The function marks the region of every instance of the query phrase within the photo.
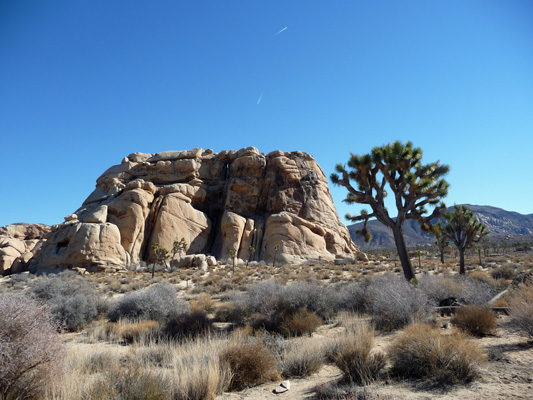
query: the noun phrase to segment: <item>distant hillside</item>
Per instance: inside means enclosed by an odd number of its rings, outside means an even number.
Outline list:
[[[488,237],[493,240],[508,240],[519,237],[526,236],[533,240],[533,214],[525,215],[489,206],[467,205],[476,214],[477,218],[486,225],[490,234]],[[373,238],[370,244],[366,244],[361,236],[357,235],[355,231],[362,228],[362,223],[353,224],[348,226],[352,238],[357,245],[362,249],[383,248],[394,248],[395,245],[392,233],[387,227],[375,220],[368,222],[368,230],[373,234]],[[418,223],[412,220],[408,220],[404,225],[404,236],[408,247],[426,246],[433,245],[434,241],[434,237],[426,233],[422,232]]]

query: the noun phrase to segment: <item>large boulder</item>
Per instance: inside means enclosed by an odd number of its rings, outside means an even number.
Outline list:
[[[42,224],[26,224],[20,223],[0,227],[0,276],[14,273],[23,272],[29,268],[29,264],[35,253],[49,236],[52,227]]]
[[[155,261],[152,246],[157,243],[171,251],[174,242],[183,238],[188,244],[186,254],[207,254],[226,261],[234,249],[237,258],[244,260],[264,260],[270,263],[274,259],[287,263],[309,260],[344,258],[355,259],[360,253],[338,216],[331,197],[325,175],[314,159],[306,153],[277,151],[264,155],[252,146],[240,150],[223,151],[219,153],[198,148],[184,151],[169,151],[155,154],[133,153],[124,158],[121,163],[106,170],[97,180],[96,187],[78,210],[67,216],[62,224],[54,226],[53,232],[32,262],[36,268],[45,268],[98,265],[126,265],[130,262]],[[13,244],[4,253],[4,259],[8,263],[21,256],[22,246]]]

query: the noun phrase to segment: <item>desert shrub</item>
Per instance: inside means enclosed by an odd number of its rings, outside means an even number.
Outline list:
[[[92,287],[80,277],[71,272],[64,272],[57,275],[33,280],[30,291],[31,295],[39,301],[49,305],[50,309],[55,320],[61,323],[62,327],[69,331],[73,331],[80,330],[97,317],[100,313],[104,313],[107,308],[107,304],[96,290]]]
[[[0,297],[0,399],[30,399],[41,398],[47,387],[55,382],[62,376],[65,352],[64,345],[57,331],[57,326],[51,322],[51,317],[48,307],[39,304],[27,296],[20,294],[10,294],[2,293]]]
[[[365,385],[373,382],[384,367],[386,362],[384,354],[371,352],[374,342],[374,332],[368,323],[361,322],[353,331],[348,331],[336,344],[333,356],[334,362],[342,372],[346,381],[360,385]]]
[[[319,384],[312,388],[316,399],[321,400],[383,400],[394,399],[394,397],[386,395],[380,395],[372,393],[368,388],[346,384],[340,384],[337,382],[329,382],[327,383]]]
[[[476,280],[487,284],[494,290],[498,290],[500,285],[492,276],[487,273],[483,271],[473,271],[467,276],[471,280]]]
[[[181,314],[170,318],[166,323],[163,329],[163,334],[170,338],[179,340],[204,335],[210,332],[212,327],[212,322],[203,311],[194,311],[193,312]]]
[[[405,378],[419,378],[432,380],[439,384],[449,384],[461,382],[469,382],[478,376],[477,366],[484,358],[483,353],[476,345],[466,340],[462,334],[456,333],[450,336],[443,336],[438,329],[426,324],[418,323],[407,327],[391,345],[388,352],[391,365],[391,374]]]
[[[384,274],[372,280],[368,287],[366,292],[367,304],[367,310],[372,316],[372,320],[377,329],[384,330],[393,330],[407,325],[414,318],[420,321],[426,321],[431,317],[428,297],[425,293],[414,285],[408,282],[402,277],[392,274]]]
[[[459,298],[463,300],[466,304],[471,305],[484,306],[497,294],[497,290],[487,283],[479,280],[462,277],[458,276],[460,277],[456,277],[457,282],[460,284],[461,290]]]
[[[197,299],[193,300],[190,301],[190,305],[191,311],[199,311],[201,312],[208,313],[212,311],[214,305],[214,301],[209,295],[205,293],[202,293],[198,295]]]
[[[287,337],[310,335],[320,326],[322,325],[322,319],[313,312],[308,310],[304,307],[303,307],[293,312],[287,312],[282,314],[278,330],[281,334]]]
[[[337,294],[333,286],[322,284],[315,282],[304,282],[298,281],[282,289],[280,295],[280,299],[281,307],[288,309],[296,309],[305,308],[315,313],[324,319],[330,318],[336,313],[337,299]]]
[[[158,336],[159,326],[159,322],[151,320],[146,320],[148,321],[143,321],[131,323],[125,323],[118,327],[117,332],[120,338],[127,343],[146,343]]]
[[[529,284],[520,288],[514,292],[509,301],[509,326],[513,329],[524,333],[532,337],[533,337],[533,285]]]
[[[492,299],[498,293],[498,286],[487,275],[476,272],[471,274],[473,277],[456,276],[452,277],[426,274],[422,275],[419,280],[419,287],[426,295],[429,299],[431,304],[436,305],[442,300],[453,297],[466,304],[482,306]]]
[[[287,343],[284,347],[285,347],[281,362],[280,361],[282,374],[285,378],[299,377],[306,377],[319,371],[319,370],[325,362],[325,350],[323,345],[317,341],[305,340],[301,340]]]
[[[418,287],[424,292],[430,301],[431,304],[436,306],[443,300],[449,298],[460,298],[461,294],[461,285],[455,280],[452,277],[439,275],[424,274],[419,277],[419,283]]]
[[[359,312],[365,311],[365,292],[366,288],[364,285],[357,283],[343,283],[334,286],[332,291],[335,298],[335,309],[337,312],[341,310]]]
[[[492,278],[497,279],[511,280],[515,278],[518,274],[518,273],[517,269],[513,266],[509,265],[504,265],[492,270],[491,273]]]
[[[468,306],[457,309],[451,320],[451,323],[458,328],[474,336],[481,337],[491,334],[496,327],[496,318],[494,312],[490,309],[485,307],[471,306]]]
[[[188,311],[189,307],[187,302],[176,297],[176,290],[171,284],[165,283],[161,283],[157,285],[140,291],[125,295],[113,303],[108,313],[108,319],[113,322],[123,319],[138,320],[153,320],[162,322],[171,317]]]
[[[115,366],[109,369],[96,380],[84,396],[85,399],[96,400],[166,400],[171,398],[171,381],[166,377],[161,374],[145,370],[137,366],[133,366],[122,368]]]
[[[228,365],[232,374],[229,390],[241,390],[247,387],[258,385],[270,381],[277,381],[280,377],[277,361],[265,345],[257,341],[248,341],[244,339],[240,339],[231,343],[220,355],[221,362]]]

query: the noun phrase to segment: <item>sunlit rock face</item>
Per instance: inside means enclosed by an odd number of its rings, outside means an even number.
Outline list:
[[[30,224],[20,223],[0,227],[0,276],[9,274],[22,272],[28,269],[29,263],[50,234],[51,227],[41,224]]]
[[[271,261],[275,258],[281,262],[294,263],[310,260],[358,257],[359,251],[350,238],[349,232],[339,219],[331,197],[325,175],[313,158],[305,153],[275,151],[265,155],[252,146],[241,150],[223,151],[217,154],[199,148],[183,151],[169,151],[155,154],[133,153],[122,160],[121,164],[111,167],[98,178],[96,187],[78,210],[65,218],[65,222],[56,226],[32,263],[40,268],[110,265],[127,265],[131,262],[153,261],[152,245],[158,243],[169,250],[174,242],[184,237],[188,244],[187,254],[210,254],[219,259],[227,259],[234,249],[237,258]]]

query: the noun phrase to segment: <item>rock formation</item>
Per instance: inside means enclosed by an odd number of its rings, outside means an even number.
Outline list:
[[[0,228],[0,276],[21,272],[27,269],[30,261],[38,250],[42,245],[50,233],[51,227],[41,224],[12,224]]]
[[[240,259],[249,259],[251,246],[255,249],[251,259],[271,261],[275,256],[278,261],[287,263],[313,259],[355,258],[359,252],[338,216],[331,197],[325,175],[313,158],[306,153],[274,151],[265,156],[254,147],[236,151],[223,151],[215,155],[212,150],[195,149],[184,151],[170,151],[154,154],[133,153],[122,160],[121,164],[111,167],[98,178],[95,189],[75,213],[65,217],[65,223],[53,226],[53,231],[34,261],[35,265],[42,268],[106,265],[127,265],[131,262],[154,261],[151,245],[158,243],[169,250],[174,242],[184,237],[189,245],[187,254],[208,253],[220,259],[228,259],[231,250],[235,250]]]

